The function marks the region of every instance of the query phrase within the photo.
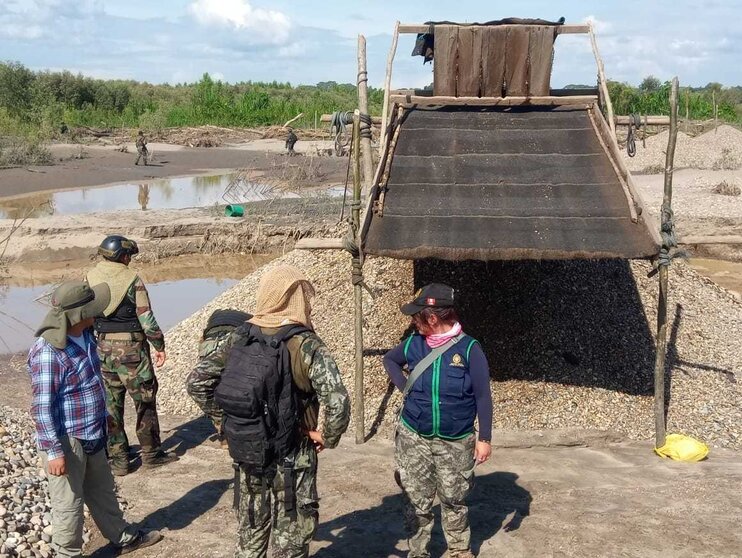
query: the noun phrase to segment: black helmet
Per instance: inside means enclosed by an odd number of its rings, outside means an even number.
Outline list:
[[[120,235],[110,235],[104,239],[98,249],[98,254],[102,255],[106,260],[119,262],[123,256],[127,255],[132,256],[139,253],[138,246],[136,242]]]

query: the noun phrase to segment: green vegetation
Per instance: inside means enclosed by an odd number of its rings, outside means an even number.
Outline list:
[[[64,124],[69,127],[82,126],[106,128],[125,127],[155,130],[170,127],[210,124],[224,126],[254,126],[282,124],[302,112],[305,116],[295,123],[298,128],[314,126],[314,116],[341,110],[353,110],[357,104],[356,89],[354,85],[325,82],[312,86],[292,86],[287,83],[247,83],[229,84],[214,80],[207,74],[196,84],[156,85],[132,81],[94,79],[65,72],[34,72],[17,63],[0,63],[0,133],[40,138],[54,137]],[[372,88],[369,92],[370,112],[380,115],[384,92]]]
[[[680,87],[679,115],[685,118],[687,106],[690,119],[701,120],[713,118],[713,99],[717,101],[718,119],[733,123],[742,122],[742,86],[724,88],[718,83],[710,83],[703,88]],[[670,82],[661,83],[655,76],[647,76],[637,88],[625,83],[608,81],[608,86],[615,113],[623,115],[637,113],[653,115],[668,115],[670,111],[669,100]]]

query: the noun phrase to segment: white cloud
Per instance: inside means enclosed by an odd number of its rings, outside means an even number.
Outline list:
[[[599,19],[593,15],[589,15],[583,19],[583,22],[591,25],[596,33],[606,33],[610,32],[612,28],[612,23]]]
[[[200,24],[220,26],[246,33],[241,39],[253,44],[282,44],[287,41],[291,27],[291,22],[285,14],[279,11],[252,7],[250,3],[245,0],[196,0],[187,7],[189,12]]]

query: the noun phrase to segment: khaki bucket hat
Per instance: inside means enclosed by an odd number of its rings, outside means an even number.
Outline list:
[[[87,282],[79,281],[70,281],[62,284],[53,292],[51,299],[52,308],[48,313],[35,335],[42,337],[55,347],[62,349],[66,347],[67,341],[67,328],[87,319],[102,316],[110,300],[110,291],[108,285],[104,283],[91,287]]]

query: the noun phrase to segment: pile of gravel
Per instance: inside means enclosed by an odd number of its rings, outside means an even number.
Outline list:
[[[657,278],[646,278],[650,265],[644,262],[598,261],[527,262],[412,262],[370,257],[364,267],[365,279],[374,296],[364,293],[366,430],[389,432],[401,398],[391,390],[380,357],[402,339],[409,322],[397,310],[418,285],[434,280],[447,282],[457,288],[462,321],[466,330],[482,342],[491,367],[496,427],[522,429],[579,427],[609,430],[633,439],[651,439],[654,426],[652,397]],[[738,378],[742,369],[742,350],[739,339],[742,328],[742,305],[730,294],[681,263],[675,263],[670,275],[668,383],[669,387],[668,431],[692,434],[714,446],[740,448],[742,416]],[[161,387],[160,405],[163,411],[197,417],[198,410],[185,393],[184,379],[195,363],[199,337],[210,313],[221,306],[251,311],[260,275],[271,266],[283,263],[297,265],[307,273],[317,290],[313,314],[317,331],[335,354],[350,393],[353,387],[353,325],[350,259],[346,253],[294,251],[260,269],[167,333],[169,362],[159,375]]]
[[[728,125],[722,125],[715,129],[695,137],[689,136],[681,131],[678,132],[674,164],[675,168],[689,168],[719,170],[733,170],[742,168],[742,131]],[[623,151],[625,163],[631,172],[655,174],[663,172],[669,132],[666,130],[647,139],[645,149],[641,141],[637,141],[637,152],[635,157],[631,158]]]
[[[32,425],[27,413],[2,406],[0,410],[0,557],[40,557],[47,558],[53,555],[50,545],[52,532],[51,519],[51,511],[46,494],[46,476],[37,457]]]

